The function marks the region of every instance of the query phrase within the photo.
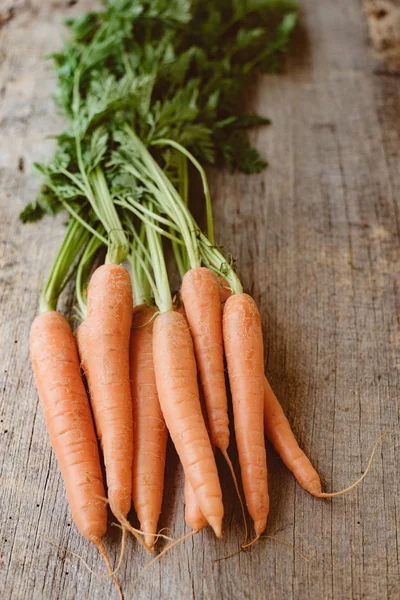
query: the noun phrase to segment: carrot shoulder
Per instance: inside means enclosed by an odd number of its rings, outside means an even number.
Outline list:
[[[165,462],[167,440],[168,434],[161,409],[157,391],[154,369],[153,356],[153,328],[155,309],[142,305],[134,308],[132,328],[130,340],[130,371],[134,429],[133,434],[133,466],[132,495],[134,507],[140,522],[141,529],[148,534],[144,539],[150,550],[154,545],[155,536],[163,498]]]
[[[127,517],[131,504],[133,446],[133,427],[132,406],[129,373],[129,342],[133,310],[132,289],[129,274],[122,266],[107,264],[100,267],[93,273],[88,290],[88,318],[78,329],[78,344],[83,368],[87,379],[97,432],[103,450],[110,506],[113,511]]]
[[[75,341],[69,324],[61,314],[51,311],[38,315],[32,325],[30,335],[30,353],[38,391],[50,440],[59,465],[65,486],[72,516],[81,534],[99,547],[106,530],[106,504],[98,498],[105,495],[100,464],[97,442],[86,392],[81,377],[79,360]]]
[[[187,477],[193,488],[201,511],[214,530],[217,536],[221,535],[223,512],[222,494],[213,452],[202,414],[198,390],[196,366],[193,348],[193,344],[186,319],[180,313],[171,311],[160,314],[155,321],[153,340],[153,355],[157,386],[162,411],[169,431]]]
[[[266,456],[264,433],[264,364],[263,343],[260,314],[253,299],[245,293],[230,296],[226,301],[223,313],[223,334],[233,405],[235,434],[241,470],[244,493],[248,510],[254,522],[255,531],[257,536],[261,534],[265,528],[269,509],[269,503]]]

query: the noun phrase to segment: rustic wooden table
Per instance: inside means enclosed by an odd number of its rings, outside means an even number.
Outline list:
[[[341,488],[362,474],[379,433],[399,426],[400,354],[399,286],[400,282],[400,79],[386,75],[374,62],[359,1],[302,0],[301,25],[284,75],[261,77],[248,97],[252,108],[273,118],[273,126],[254,132],[254,141],[270,159],[270,169],[254,177],[211,172],[218,238],[234,251],[246,287],[260,305],[265,333],[266,370],[301,443],[321,474],[327,490]],[[38,181],[30,174],[33,161],[50,153],[52,142],[43,139],[60,128],[51,99],[54,88],[53,73],[42,57],[60,44],[64,17],[89,7],[91,2],[0,0],[0,174],[1,307],[0,362],[0,598],[18,600],[106,600],[115,596],[110,582],[90,575],[80,561],[49,544],[49,540],[79,554],[98,572],[103,568],[93,548],[78,535],[69,513],[58,468],[48,442],[29,363],[27,335],[37,308],[38,296],[62,233],[62,218],[44,220],[41,226],[21,226],[17,213],[34,196]],[[226,500],[225,536],[219,543],[208,530],[177,548],[145,575],[135,593],[141,599],[274,600],[400,599],[399,545],[400,485],[399,436],[396,431],[383,440],[367,479],[356,490],[332,501],[316,500],[303,491],[269,446],[271,509],[267,533],[285,540],[310,557],[309,563],[286,546],[266,538],[254,550],[216,564],[213,560],[235,549],[243,534],[239,510],[225,466],[220,463]],[[162,526],[171,526],[176,537],[184,534],[182,475],[173,452],[169,453]],[[130,539],[121,577],[126,589],[149,558]],[[110,528],[107,545],[114,561],[119,550],[119,532]]]

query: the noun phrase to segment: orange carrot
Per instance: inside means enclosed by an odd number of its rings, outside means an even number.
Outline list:
[[[133,472],[132,493],[133,503],[142,529],[146,534],[144,538],[149,550],[153,549],[162,502],[163,495],[166,448],[168,434],[159,402],[154,371],[153,356],[153,328],[155,309],[142,305],[134,308],[132,327],[130,341],[130,371],[134,429],[133,454]]]
[[[98,498],[105,495],[98,451],[97,442],[86,392],[81,378],[79,360],[75,341],[70,327],[67,321],[59,312],[51,311],[38,315],[32,325],[30,335],[30,351],[36,383],[43,410],[48,433],[60,468],[66,490],[71,513],[78,529],[82,535],[96,545],[105,558],[105,551],[101,539],[105,535],[107,524],[105,503]]]
[[[185,476],[184,496],[185,500],[185,523],[195,531],[200,531],[208,526],[207,520],[204,516],[200,509],[198,504],[196,495],[189,481]]]
[[[198,370],[203,391],[208,418],[211,442],[225,454],[229,444],[228,406],[225,381],[223,351],[221,306],[218,280],[214,273],[205,267],[197,267],[186,272],[182,280],[181,293],[185,309],[186,317],[189,324],[193,340]]]
[[[88,290],[88,318],[79,326],[77,336],[82,365],[87,379],[97,432],[103,450],[110,506],[113,512],[126,516],[130,509],[131,503],[133,449],[133,429],[132,406],[129,376],[129,342],[133,311],[132,290],[129,274],[121,265],[105,264],[98,268],[92,276]]]
[[[199,507],[196,496],[190,483],[185,476],[184,494],[185,510],[185,521],[187,525],[197,532],[200,531],[208,526],[207,520],[202,513]],[[208,418],[205,405],[204,393],[198,376],[198,385],[201,407],[204,420],[207,429],[209,432],[209,427]],[[183,306],[177,310],[184,314]],[[215,447],[213,445],[213,452],[215,451]]]
[[[223,512],[222,494],[215,460],[201,410],[193,345],[187,322],[181,314],[169,310],[159,315],[155,320],[153,338],[153,355],[157,386],[162,411],[170,434],[188,479],[193,487],[200,509],[218,537],[221,536]]]
[[[226,300],[223,313],[223,336],[233,404],[235,433],[241,470],[244,493],[248,509],[253,522],[257,537],[265,530],[269,507],[266,454],[264,436],[264,364],[263,343],[260,314],[253,299],[245,293],[237,293]]]
[[[293,474],[304,489],[312,494],[317,496],[321,494],[321,484],[320,477],[303,451],[299,446],[288,421],[266,377],[264,378],[264,407],[265,429],[267,435],[286,466]]]
[[[264,382],[264,409],[265,431],[268,438],[271,442],[284,463],[292,472],[302,487],[307,491],[314,495],[318,496],[321,492],[321,482],[318,474],[305,454],[299,446],[288,421],[279,402],[271,388],[266,376]],[[222,304],[230,297],[232,293],[227,282],[221,277],[219,282],[220,296],[220,300]]]

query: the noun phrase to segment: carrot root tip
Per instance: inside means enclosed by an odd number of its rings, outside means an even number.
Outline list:
[[[222,518],[213,516],[208,518],[208,522],[209,524],[212,528],[217,538],[221,538],[222,536],[222,526],[221,519]]]
[[[319,498],[326,499],[330,499],[335,497],[340,496],[349,492],[356,487],[361,483],[368,473],[371,467],[373,462],[374,456],[380,443],[385,436],[394,430],[386,430],[380,435],[376,441],[374,446],[367,466],[363,474],[354,482],[350,485],[344,489],[336,492],[326,493],[328,492],[320,492],[318,495]]]

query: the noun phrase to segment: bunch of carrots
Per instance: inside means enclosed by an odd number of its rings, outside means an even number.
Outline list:
[[[104,11],[70,21],[71,39],[63,50],[54,56],[59,76],[58,103],[67,121],[66,131],[59,136],[53,161],[37,166],[45,180],[39,198],[22,212],[25,222],[66,208],[70,216],[66,232],[40,299],[40,313],[33,322],[30,338],[31,360],[49,435],[62,474],[72,515],[81,534],[96,545],[106,562],[110,576],[114,577],[102,540],[107,528],[106,501],[125,532],[129,529],[148,550],[153,552],[162,503],[167,439],[169,433],[185,472],[185,520],[195,533],[210,525],[218,538],[223,534],[224,505],[214,452],[220,451],[230,468],[240,500],[242,496],[229,455],[228,389],[232,400],[234,426],[244,500],[254,527],[254,543],[265,530],[269,508],[266,435],[305,491],[322,498],[320,477],[296,441],[289,423],[265,376],[262,321],[255,301],[245,292],[230,258],[214,241],[211,197],[203,164],[218,163],[250,173],[260,170],[265,164],[247,141],[244,128],[267,122],[260,117],[240,113],[240,97],[231,98],[232,91],[240,92],[256,68],[273,71],[297,19],[291,2],[183,2],[128,2],[108,0]],[[75,278],[77,328],[74,333],[68,320],[56,310],[59,297],[70,278]],[[191,189],[200,183],[205,196],[206,232],[196,223],[190,208]],[[171,248],[181,280],[180,291],[172,295],[165,257]],[[133,503],[141,528],[135,531],[127,517]],[[101,454],[104,460],[106,481],[102,480]]]

